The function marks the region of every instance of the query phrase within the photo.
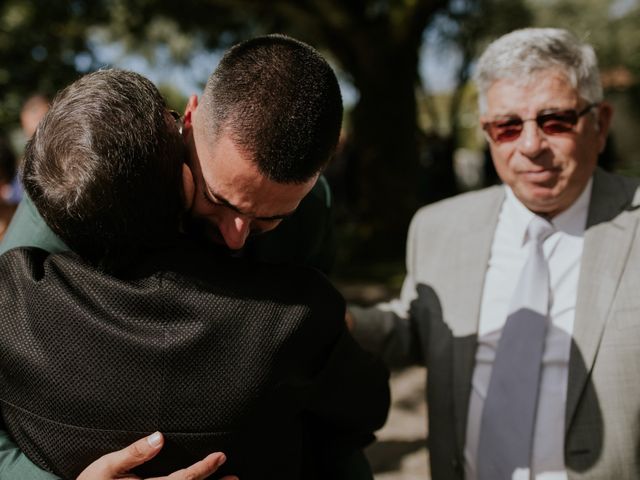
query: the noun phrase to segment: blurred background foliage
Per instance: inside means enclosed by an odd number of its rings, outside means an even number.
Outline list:
[[[612,145],[604,162],[633,175],[640,173],[640,150],[637,143],[639,125],[640,7],[638,0],[184,0],[168,2],[160,0],[3,0],[0,4],[0,130],[15,130],[22,101],[34,91],[51,95],[83,73],[105,65],[99,53],[117,46],[123,59],[130,55],[142,55],[153,65],[181,65],[200,71],[199,83],[213,70],[218,53],[239,40],[263,33],[283,32],[312,44],[326,55],[351,93],[338,157],[327,172],[336,196],[340,243],[339,269],[355,271],[373,259],[380,261],[382,276],[403,256],[406,230],[412,213],[421,205],[495,181],[476,120],[475,91],[469,81],[475,60],[490,40],[513,29],[528,26],[558,26],[567,28],[596,46],[608,97],[617,108]],[[187,93],[162,77],[156,81],[172,106],[182,111]],[[440,72],[448,77],[445,88],[432,86]]]

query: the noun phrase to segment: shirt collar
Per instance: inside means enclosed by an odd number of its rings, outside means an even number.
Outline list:
[[[557,231],[560,231],[572,236],[583,236],[586,226],[587,217],[593,182],[591,177],[583,191],[577,199],[570,207],[553,218],[551,222]],[[504,209],[505,219],[511,224],[514,237],[518,240],[520,245],[524,245],[526,238],[527,227],[535,214],[531,211],[518,199],[509,186],[505,185],[506,196]]]

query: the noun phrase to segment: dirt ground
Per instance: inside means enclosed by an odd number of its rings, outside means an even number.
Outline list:
[[[430,479],[428,468],[428,452],[426,447],[427,429],[426,407],[424,394],[426,376],[425,369],[420,367],[412,367],[393,374],[391,379],[392,405],[388,419],[383,429],[376,433],[377,441],[366,450],[376,480],[426,480]]]
[[[377,439],[365,452],[370,462],[376,480],[429,480],[428,453],[426,446],[427,432],[427,424],[425,394],[426,370],[421,367],[413,367],[392,373],[391,382],[392,404],[387,422],[383,428],[376,433]],[[368,305],[391,298],[399,293],[379,284],[360,284],[335,282],[349,303]]]

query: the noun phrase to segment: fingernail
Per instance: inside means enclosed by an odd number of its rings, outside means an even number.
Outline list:
[[[218,460],[218,465],[221,465],[225,463],[226,461],[226,457],[224,453],[221,453],[221,454]]]
[[[160,446],[162,440],[162,436],[160,432],[156,432],[151,435],[147,437],[147,439],[148,443],[151,447],[156,448]]]

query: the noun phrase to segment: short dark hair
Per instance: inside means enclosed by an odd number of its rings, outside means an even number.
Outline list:
[[[184,157],[184,145],[176,126],[169,114],[162,96],[150,81],[136,73],[114,69],[94,72],[82,77],[59,93],[26,148],[24,168],[25,189],[50,228],[73,250],[86,260],[106,269],[113,269],[126,263],[144,248],[177,234],[182,207],[181,190],[181,164]]]
[[[207,82],[201,103],[205,110],[204,121],[213,142],[221,132],[228,133],[238,146],[251,154],[261,174],[278,183],[303,183],[324,168],[334,153],[340,132],[342,117],[342,101],[336,76],[324,58],[309,45],[285,36],[275,34],[255,38],[241,43],[228,50]]]

